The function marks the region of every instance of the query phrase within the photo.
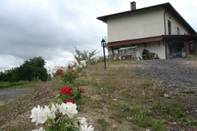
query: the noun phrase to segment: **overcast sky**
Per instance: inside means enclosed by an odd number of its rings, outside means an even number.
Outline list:
[[[99,16],[101,16],[130,10],[130,4],[131,0],[0,0],[0,72],[15,67],[19,67],[26,60],[40,56],[46,60],[46,68],[50,69],[57,65],[62,66],[66,66],[69,61],[73,60],[73,55],[75,47],[81,51],[91,51],[95,50],[100,51],[98,55],[102,55],[102,48],[100,42],[102,38],[107,36],[107,25],[104,23],[96,19]],[[141,8],[158,4],[169,2],[193,28],[197,32],[197,1],[195,0],[180,1],[174,0],[167,1],[163,0],[136,0],[136,7]]]

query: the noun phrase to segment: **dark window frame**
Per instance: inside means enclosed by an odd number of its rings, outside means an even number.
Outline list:
[[[171,29],[171,21],[168,20],[168,34],[171,35],[172,34]]]
[[[177,27],[177,35],[180,35],[180,28]]]

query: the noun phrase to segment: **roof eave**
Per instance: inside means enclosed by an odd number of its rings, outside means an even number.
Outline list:
[[[97,17],[97,19],[103,21],[105,23],[107,23],[107,19],[110,17],[124,14],[132,13],[143,10],[153,8],[160,6],[167,9],[168,10],[174,15],[175,15],[176,18],[182,23],[183,23],[184,27],[185,25],[186,27],[189,31],[190,32],[192,33],[190,34],[197,34],[196,32],[187,22],[174,8],[168,1],[167,3],[165,3],[157,5],[146,7],[134,10],[131,10],[118,13],[108,15]]]
[[[111,42],[107,43],[107,47],[118,47],[127,46],[141,44],[146,43],[157,42],[165,40],[170,41],[174,40],[179,41],[190,41],[192,40],[197,41],[197,35],[162,35],[158,36],[144,38],[136,39],[127,40],[119,41]]]

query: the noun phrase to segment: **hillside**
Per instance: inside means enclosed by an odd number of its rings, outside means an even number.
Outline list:
[[[185,90],[174,88],[169,88],[163,83],[156,81],[152,81],[149,76],[144,76],[137,70],[142,67],[139,62],[131,61],[107,61],[107,70],[102,69],[104,64],[100,63],[93,65],[89,65],[87,68],[83,69],[76,81],[77,85],[81,87],[85,90],[84,94],[86,97],[79,109],[77,116],[81,116],[86,117],[88,122],[95,128],[95,131],[147,131],[161,131],[172,130],[177,131],[182,129],[193,131],[197,130],[197,121],[194,114],[189,114],[190,110],[190,106],[187,104],[190,100],[190,105],[195,104],[195,101],[191,101],[191,99],[196,99],[195,90]],[[50,81],[39,85],[33,92],[8,103],[7,105],[0,107],[0,131],[29,131],[36,128],[34,123],[31,123],[30,114],[31,110],[34,106],[41,105],[41,106],[48,105],[55,97],[61,87],[61,79],[57,77]]]

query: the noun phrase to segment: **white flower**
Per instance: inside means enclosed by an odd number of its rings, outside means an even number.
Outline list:
[[[78,65],[79,64],[77,59],[74,59],[73,62],[74,64]]]
[[[94,126],[93,128],[91,124],[88,128],[88,125],[87,124],[85,125],[80,125],[80,127],[79,131],[94,131]]]
[[[72,102],[67,102],[69,103],[64,104],[66,103],[62,103],[60,106],[60,110],[59,110],[63,115],[67,114],[69,118],[73,118],[76,113],[77,115],[78,111],[75,109],[77,108],[76,104],[70,103]]]
[[[82,68],[84,66],[80,64],[79,67],[80,68]]]
[[[87,125],[86,118],[82,117],[78,117],[77,119],[79,120],[80,125]]]
[[[56,103],[55,105],[56,109],[60,111],[60,105]]]
[[[55,119],[56,117],[55,113],[56,113],[57,110],[54,104],[53,103],[51,108],[50,110],[48,106],[45,106],[44,111],[50,119]]]
[[[33,130],[31,131],[44,131],[46,130],[42,128],[44,127],[40,127],[39,129]]]
[[[57,113],[57,109],[55,105],[53,104],[52,103],[51,111],[55,113],[56,111]]]
[[[70,64],[74,66],[72,67],[77,67],[79,64],[77,60],[75,58],[73,61],[69,61]]]
[[[80,63],[83,67],[86,67],[86,61],[85,60],[81,60]]]
[[[37,108],[35,107],[31,110],[31,114],[30,118],[32,118],[32,121],[30,122],[36,122],[36,125],[40,123],[42,124],[45,123],[46,119],[47,121],[47,115],[43,110],[43,108],[38,105]]]
[[[55,65],[53,68],[54,71],[58,71],[56,70],[61,69],[61,66]]]

